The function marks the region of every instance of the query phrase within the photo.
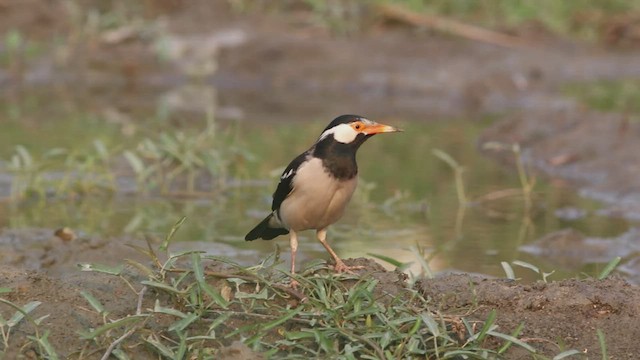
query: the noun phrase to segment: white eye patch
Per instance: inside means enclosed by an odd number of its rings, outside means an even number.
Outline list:
[[[323,139],[331,134],[333,134],[335,140],[342,143],[350,143],[355,139],[358,134],[358,132],[352,128],[349,124],[341,124],[327,130],[321,134],[319,140]]]

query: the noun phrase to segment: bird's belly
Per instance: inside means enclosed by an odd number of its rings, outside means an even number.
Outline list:
[[[284,202],[280,208],[280,217],[286,226],[290,229],[296,231],[300,231],[310,229],[322,229],[337,221],[342,216],[347,205],[354,191],[357,184],[357,178],[345,181],[322,181],[306,182],[307,186],[296,186],[296,188]],[[319,184],[325,184],[320,187]]]

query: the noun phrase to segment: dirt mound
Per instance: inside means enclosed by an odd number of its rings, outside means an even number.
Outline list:
[[[640,351],[640,344],[636,340],[640,333],[640,329],[636,326],[640,312],[640,288],[632,286],[618,278],[603,280],[567,280],[549,283],[522,284],[511,280],[485,278],[469,275],[445,275],[432,279],[419,280],[414,287],[432,303],[432,309],[454,316],[463,316],[470,320],[485,321],[492,310],[497,310],[497,323],[500,332],[509,334],[523,322],[524,326],[519,337],[545,355],[552,356],[568,349],[580,350],[589,356],[599,357],[601,351],[596,332],[599,328],[605,335],[609,354],[614,359],[634,359]],[[95,349],[95,345],[83,340],[78,333],[102,325],[102,316],[91,310],[81,291],[89,292],[102,303],[112,317],[123,317],[137,313],[138,295],[119,277],[98,273],[78,273],[62,278],[55,278],[38,271],[21,271],[8,267],[0,267],[0,278],[4,279],[2,286],[14,290],[3,295],[5,299],[21,306],[30,301],[43,302],[31,315],[35,319],[49,314],[41,326],[50,331],[49,340],[53,347],[65,357],[99,358],[103,351]],[[407,290],[405,274],[395,271],[386,271],[372,260],[352,258],[349,263],[363,266],[358,275],[379,280],[374,291],[379,299],[396,296]],[[23,321],[11,334],[6,356],[12,357],[20,354],[35,355],[35,345],[25,337],[33,333],[32,325]],[[259,358],[259,355],[238,343],[230,343],[218,353],[227,357],[237,355],[246,358]],[[508,355],[510,359],[528,358],[532,355],[514,345]],[[144,297],[141,308],[153,308],[153,301],[160,296],[152,291]],[[3,304],[0,309],[4,318],[9,318],[14,310]],[[150,356],[142,346],[137,346],[136,359]],[[346,278],[343,283],[346,289],[354,285],[358,280]],[[224,326],[226,332],[234,332],[233,326]],[[292,329],[301,324],[287,324]]]
[[[524,327],[520,336],[534,346],[543,354],[552,356],[566,349],[574,349],[582,351],[591,358],[599,358],[601,353],[596,331],[600,329],[606,336],[607,351],[610,357],[616,359],[636,359],[640,351],[640,344],[637,340],[640,330],[637,325],[640,312],[640,288],[630,285],[620,278],[601,280],[590,279],[582,280],[571,279],[548,283],[538,282],[531,284],[522,284],[510,280],[490,279],[468,275],[445,275],[434,279],[422,280],[415,286],[424,296],[432,299],[439,308],[446,312],[459,312],[471,308],[478,309],[470,316],[479,319],[486,319],[491,310],[497,310],[497,323],[503,333],[510,333],[523,322]],[[522,353],[520,349],[514,348],[509,358],[530,358],[530,354]],[[564,344],[565,349],[559,349],[556,344]]]
[[[78,273],[62,278],[51,277],[40,271],[25,271],[3,266],[0,270],[0,277],[3,287],[13,289],[9,293],[3,294],[3,298],[19,306],[23,306],[32,301],[38,301],[42,303],[31,315],[33,320],[48,315],[41,325],[49,331],[48,341],[65,358],[79,358],[83,355],[87,358],[99,358],[98,354],[91,356],[91,351],[85,351],[86,343],[77,332],[97,327],[102,324],[102,318],[97,312],[91,311],[88,303],[80,293],[86,291],[101,301],[110,312],[117,317],[136,312],[136,295],[127,287],[126,283],[116,277],[97,273]],[[24,354],[31,358],[37,358],[34,344],[27,341],[26,337],[34,333],[33,325],[23,320],[12,332],[9,338],[9,345],[4,355],[6,359],[17,358],[18,354]],[[0,308],[2,316],[7,320],[16,310],[3,304]]]

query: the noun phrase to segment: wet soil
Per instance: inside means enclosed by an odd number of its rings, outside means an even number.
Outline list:
[[[607,202],[609,215],[640,219],[640,157],[636,156],[640,124],[628,123],[623,115],[597,113],[559,94],[562,83],[640,76],[640,51],[629,49],[620,51],[544,38],[544,43],[525,50],[506,49],[407,28],[373,27],[368,34],[336,38],[327,29],[314,25],[308,13],[270,14],[240,14],[229,10],[223,2],[195,1],[188,6],[177,1],[162,1],[143,12],[144,20],[168,14],[167,32],[177,36],[205,36],[231,30],[232,37],[217,43],[205,57],[216,54],[215,70],[201,76],[201,82],[217,85],[222,117],[276,121],[283,117],[316,118],[347,112],[364,113],[376,118],[412,113],[424,119],[437,116],[479,117],[489,113],[509,113],[508,119],[490,128],[480,141],[519,142],[524,149],[525,160],[548,175],[581,187],[584,194]],[[600,358],[596,329],[604,331],[610,356],[615,359],[635,359],[640,352],[638,319],[640,290],[621,279],[573,280],[529,284],[463,275],[445,275],[417,283],[417,289],[433,300],[433,306],[454,314],[476,305],[480,307],[471,316],[483,321],[491,310],[496,308],[501,332],[508,333],[524,321],[523,338],[546,355],[560,353],[553,343],[584,351],[589,358]],[[89,310],[79,291],[89,290],[118,317],[135,312],[137,297],[121,280],[108,275],[78,272],[74,264],[93,261],[113,265],[121,264],[123,253],[136,256],[125,244],[136,239],[103,239],[92,236],[67,242],[53,236],[53,229],[36,230],[3,230],[0,236],[0,286],[14,289],[3,297],[20,305],[35,300],[44,303],[35,312],[36,317],[48,314],[42,325],[51,330],[50,341],[57,350],[90,358],[100,358],[75,332],[99,324],[101,318]],[[135,88],[160,93],[181,84],[189,86],[190,70],[180,67],[180,59],[160,63],[145,36],[131,36],[112,41],[98,38],[85,42],[73,37],[74,26],[60,2],[13,1],[0,3],[0,33],[18,27],[26,34],[46,42],[61,34],[77,41],[59,52],[57,58],[47,53],[33,60],[12,63],[0,73],[2,90],[47,85],[80,87],[92,106],[128,112],[131,99],[123,95]],[[20,353],[35,357],[32,349],[20,347],[31,330],[24,323],[13,333],[8,356]],[[377,271],[383,290],[403,288],[405,283],[392,273]],[[222,351],[231,358],[259,356],[236,344]],[[202,101],[186,101],[179,104],[191,111],[203,112]],[[5,318],[13,311],[1,305],[0,310]],[[530,358],[515,351],[507,358]],[[181,92],[168,95],[185,98]],[[234,106],[242,102],[242,112]]]

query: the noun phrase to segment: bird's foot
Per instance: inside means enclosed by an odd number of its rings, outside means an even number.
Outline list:
[[[338,273],[349,273],[353,274],[354,272],[352,271],[356,270],[359,270],[364,268],[364,266],[350,266],[346,265],[343,261],[338,259],[335,264],[334,267],[334,271]]]
[[[298,286],[300,285],[298,281],[292,278],[289,283],[289,287],[295,290],[297,290]]]

